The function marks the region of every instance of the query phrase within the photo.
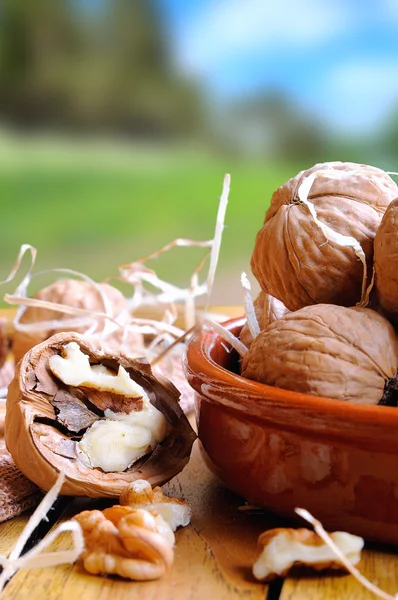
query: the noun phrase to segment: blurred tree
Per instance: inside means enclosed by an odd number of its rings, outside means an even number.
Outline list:
[[[314,161],[320,162],[325,155],[327,143],[326,136],[321,127],[313,118],[300,110],[289,101],[284,94],[276,92],[268,95],[263,94],[242,100],[231,105],[226,117],[228,136],[237,142],[246,153],[268,155],[289,160],[295,160],[299,157],[301,161],[310,163]]]
[[[174,136],[198,132],[201,121],[201,104],[198,90],[178,77],[172,67],[161,17],[155,3],[150,0],[103,0],[86,14],[77,0],[37,0],[30,2],[23,0],[3,0],[0,9],[0,109],[2,116],[22,125],[66,125],[80,129],[115,131],[131,135]]]

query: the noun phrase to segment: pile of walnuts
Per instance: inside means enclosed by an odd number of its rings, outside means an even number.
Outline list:
[[[255,309],[261,332],[253,340],[247,324],[242,330],[241,339],[249,349],[241,363],[241,374],[247,378],[286,389],[355,403],[397,405],[398,338],[394,328],[398,323],[398,186],[386,172],[375,167],[350,163],[334,162],[316,165],[290,179],[274,193],[262,227],[257,236],[251,262],[252,270],[262,290],[255,302]]]

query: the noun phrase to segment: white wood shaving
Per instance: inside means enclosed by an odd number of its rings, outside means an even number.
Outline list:
[[[126,297],[127,309],[118,315],[112,316],[110,301],[98,283],[86,275],[70,269],[53,269],[36,273],[32,273],[38,251],[32,246],[24,244],[21,248],[16,261],[7,279],[0,284],[10,283],[21,268],[22,260],[26,253],[30,252],[30,265],[27,273],[14,292],[5,294],[4,300],[10,304],[19,306],[14,321],[15,329],[29,334],[62,328],[72,329],[85,327],[85,335],[104,340],[118,329],[123,331],[122,347],[130,332],[154,335],[165,335],[162,345],[169,339],[166,334],[179,338],[185,332],[174,324],[181,313],[185,318],[185,331],[190,330],[196,321],[196,298],[207,295],[206,311],[209,305],[220,249],[230,186],[230,175],[225,175],[216,220],[214,236],[211,240],[197,241],[184,238],[178,238],[147,256],[119,267],[119,276],[115,278],[131,285],[132,289],[131,297]],[[90,282],[102,300],[104,310],[91,311],[54,302],[31,298],[28,293],[28,288],[33,278],[51,272],[64,274]],[[157,258],[176,247],[212,248],[202,259],[192,274],[188,287],[180,287],[161,279],[156,273],[146,265],[147,261]],[[71,316],[65,319],[51,319],[34,323],[23,323],[20,318],[30,306],[59,312]],[[159,314],[159,318],[138,318],[135,313],[145,314],[147,308],[152,314],[154,308]],[[207,278],[201,282],[199,276],[210,256]],[[142,354],[146,355],[146,348],[142,347]]]
[[[308,196],[311,188],[316,178],[321,177],[329,177],[342,178],[336,173],[342,173],[346,176],[353,172],[349,171],[328,171],[320,170],[304,178],[298,190],[298,196],[300,201],[307,206],[314,221],[321,230],[327,241],[343,247],[351,247],[354,251],[357,257],[361,260],[363,267],[363,274],[361,296],[358,306],[366,306],[367,278],[367,266],[365,254],[360,244],[355,238],[341,234],[335,231],[329,226],[321,221],[318,217],[313,203],[308,200]]]
[[[229,195],[231,178],[229,174],[225,174],[223,185],[216,221],[216,225],[211,252],[209,269],[207,277],[207,300],[206,309],[209,307],[214,281],[219,255],[224,227],[225,218]]]
[[[334,553],[342,564],[355,578],[361,585],[377,596],[386,600],[398,600],[398,593],[393,596],[385,592],[372,583],[365,577],[360,572],[356,567],[351,564],[344,554],[334,542],[318,520],[313,517],[306,509],[299,508],[295,508],[295,512],[313,526],[315,531]]]
[[[211,328],[216,332],[235,349],[242,358],[247,354],[248,348],[236,337],[227,329],[219,323],[211,319],[207,316],[204,316],[203,322]]]
[[[250,333],[254,340],[260,333],[260,329],[256,315],[252,297],[251,294],[251,286],[247,276],[245,272],[241,272],[241,284],[243,289],[244,295],[244,307],[248,325]]]
[[[61,471],[54,485],[44,497],[30,518],[17,540],[15,546],[8,557],[0,556],[0,563],[3,568],[0,578],[0,593],[7,582],[19,569],[40,568],[62,564],[70,564],[75,562],[84,550],[84,540],[80,525],[74,521],[68,521],[60,525],[23,556],[20,555],[26,543],[41,521],[46,519],[47,514],[53,505],[58,496],[63,484],[65,476]],[[59,552],[42,553],[62,531],[71,531],[74,545],[73,549]]]

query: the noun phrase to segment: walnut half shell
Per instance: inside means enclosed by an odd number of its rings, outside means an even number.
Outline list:
[[[95,497],[118,497],[129,483],[138,479],[146,479],[153,485],[162,485],[183,469],[189,459],[193,442],[196,436],[178,402],[179,392],[169,381],[156,379],[146,359],[133,359],[85,338],[77,333],[69,332],[55,335],[30,350],[18,365],[7,395],[6,444],[18,468],[31,480],[43,489],[49,491],[61,470],[66,474],[61,494]],[[127,412],[141,411],[141,399],[107,391],[88,389],[84,384],[77,386],[64,384],[50,369],[51,357],[61,356],[66,344],[76,343],[88,358],[90,364],[103,371],[116,374],[121,367],[136,384],[141,387],[152,406],[162,413],[167,423],[166,436],[151,447],[135,462],[120,472],[106,472],[101,468],[89,465],[81,459],[76,447],[87,430],[105,419],[107,408],[115,418],[122,418]],[[104,434],[103,444],[110,442]]]

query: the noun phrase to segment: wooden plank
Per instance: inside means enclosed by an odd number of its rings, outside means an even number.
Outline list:
[[[0,524],[0,554],[4,556],[8,556],[10,552],[13,548],[19,536],[26,524],[30,516],[31,512],[21,515],[10,520]]]
[[[3,598],[10,600],[33,600],[37,599],[60,600],[81,597],[87,600],[121,600],[128,597],[144,600],[197,600],[208,597],[223,600],[245,597],[249,600],[264,600],[268,587],[255,581],[251,574],[251,566],[257,555],[256,539],[259,533],[271,525],[270,516],[252,515],[237,509],[243,503],[240,498],[223,488],[207,470],[195,444],[191,461],[182,473],[164,488],[167,493],[186,498],[193,506],[193,516],[191,525],[177,532],[174,565],[169,574],[157,581],[141,583],[124,581],[118,578],[92,576],[86,573],[79,564],[39,570],[21,571],[12,579],[3,593]],[[52,545],[52,550],[68,549],[71,543],[69,534],[64,534]],[[83,508],[78,501],[74,501],[74,514]]]
[[[375,596],[358,583],[353,576],[346,574],[317,574],[305,569],[298,569],[286,579],[283,585],[280,600],[358,600],[373,600]],[[390,549],[381,550],[365,549],[361,561],[357,566],[363,575],[383,590],[394,596],[398,591],[397,553]]]

